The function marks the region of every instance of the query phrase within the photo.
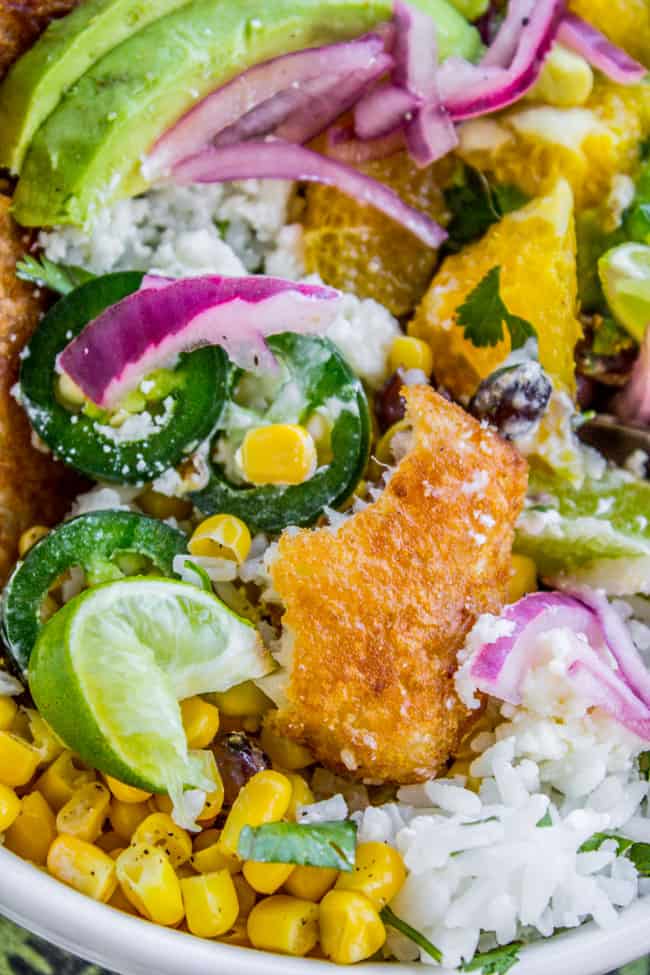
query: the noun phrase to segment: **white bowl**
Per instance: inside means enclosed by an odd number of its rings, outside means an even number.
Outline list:
[[[16,923],[60,947],[121,975],[248,975],[313,975],[326,970],[331,973],[334,966],[324,961],[296,959],[220,944],[156,926],[100,904],[72,890],[5,850],[0,849],[0,913]],[[601,975],[650,952],[650,898],[637,902],[623,912],[614,928],[604,931],[591,924],[527,948],[518,967],[512,970],[515,975]],[[356,966],[366,975],[421,975],[430,970],[419,965],[373,964]],[[445,975],[446,970],[435,968],[439,975]]]

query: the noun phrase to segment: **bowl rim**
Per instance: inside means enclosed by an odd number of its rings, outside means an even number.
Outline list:
[[[332,963],[317,959],[292,958],[197,938],[182,932],[160,927],[97,902],[73,890],[30,863],[0,848],[0,914],[36,935],[69,952],[122,975],[177,975],[180,969],[191,975],[299,975],[321,971],[333,972]],[[624,910],[612,928],[604,930],[592,923],[529,946],[513,975],[548,975],[549,971],[562,975],[602,975],[650,952],[650,897],[640,899]],[[355,967],[368,975],[386,975],[387,971],[404,975],[424,975],[421,963],[403,964],[365,963]],[[436,968],[440,975],[451,975],[448,969]]]

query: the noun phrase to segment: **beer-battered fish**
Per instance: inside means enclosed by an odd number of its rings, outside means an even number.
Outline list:
[[[455,696],[453,680],[457,652],[479,614],[500,612],[509,575],[514,524],[522,506],[527,482],[525,462],[511,446],[459,408],[424,386],[404,390],[414,434],[412,447],[397,466],[380,498],[339,527],[283,533],[271,572],[274,587],[286,609],[283,619],[290,655],[286,703],[273,717],[275,729],[310,746],[319,761],[367,780],[406,783],[428,779],[440,769],[453,752],[471,717]]]
[[[52,19],[65,15],[77,4],[77,0],[3,0],[0,4],[0,78],[17,57],[31,45]]]

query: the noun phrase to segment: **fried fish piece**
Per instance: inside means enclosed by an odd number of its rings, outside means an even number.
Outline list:
[[[522,506],[527,484],[527,465],[511,445],[427,386],[403,389],[413,430],[413,446],[397,466],[379,499],[338,527],[284,532],[271,571],[273,585],[285,607],[283,621],[289,670],[285,704],[271,717],[275,730],[308,745],[321,763],[373,782],[407,783],[429,779],[449,759],[472,718],[455,694],[453,679],[457,652],[480,613],[498,613],[504,603],[510,565],[514,525]]]
[[[43,298],[36,294],[34,286],[18,280],[15,274],[16,261],[23,255],[30,240],[12,220],[9,213],[10,199],[0,195],[0,585],[4,582],[17,557],[17,544],[20,534],[33,523],[52,524],[61,519],[80,486],[79,479],[32,445],[30,427],[26,416],[10,391],[18,379],[19,353],[36,326],[44,308]]]
[[[13,61],[33,43],[51,20],[64,15],[77,5],[78,0],[3,0],[0,4],[0,78],[4,74]]]

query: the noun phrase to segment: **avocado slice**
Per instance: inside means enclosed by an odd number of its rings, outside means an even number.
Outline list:
[[[0,87],[0,166],[18,173],[33,135],[58,104],[64,92],[107,52],[147,24],[185,4],[189,0],[88,0],[62,19],[52,22],[33,47],[15,63]]]
[[[119,198],[135,195],[147,187],[141,172],[141,160],[162,133],[200,98],[253,65],[285,53],[357,36],[392,17],[392,0],[196,0],[144,28],[102,58],[68,92],[36,134],[24,162],[14,200],[13,215],[24,227],[87,223],[95,210]]]
[[[438,58],[440,62],[451,56],[461,57],[471,61],[476,61],[484,49],[479,32],[463,15],[457,8],[459,0],[454,0],[453,4],[445,0],[409,0],[411,5],[428,14],[435,21],[437,32]]]

